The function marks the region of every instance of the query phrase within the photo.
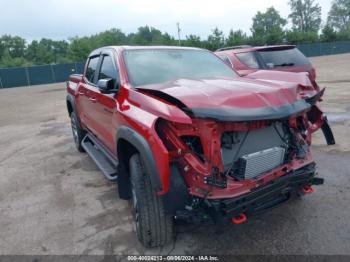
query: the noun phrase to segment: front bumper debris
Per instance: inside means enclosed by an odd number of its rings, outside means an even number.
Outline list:
[[[179,210],[176,214],[176,219],[183,219],[189,222],[206,222],[211,219],[214,223],[221,223],[229,221],[235,224],[243,223],[250,216],[263,212],[295,198],[301,195],[312,193],[312,185],[321,185],[325,181],[321,178],[315,177],[315,163],[312,163],[304,167],[289,173],[279,178],[268,184],[255,189],[248,193],[235,198],[215,200],[216,199],[201,199],[197,201],[198,206],[183,210]]]
[[[236,198],[223,200],[220,204],[223,211],[227,214],[234,216],[243,213],[249,216],[250,215],[259,213],[283,203],[289,200],[303,192],[303,189],[313,185],[323,184],[324,180],[321,178],[314,177],[315,173],[315,164],[313,163],[298,170],[289,173],[270,183],[251,192]]]

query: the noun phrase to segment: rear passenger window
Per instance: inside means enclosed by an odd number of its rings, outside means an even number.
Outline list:
[[[248,52],[246,53],[240,53],[236,54],[236,55],[241,62],[250,68],[254,68],[255,69],[259,68],[259,64],[256,58],[254,53],[252,52]]]
[[[97,66],[99,58],[99,56],[94,57],[90,58],[87,68],[85,76],[88,80],[89,82],[93,82],[95,73]]]
[[[118,79],[118,73],[115,67],[111,56],[104,56],[103,59],[101,68],[98,79],[105,79],[110,78],[114,80],[114,82],[115,84]]]

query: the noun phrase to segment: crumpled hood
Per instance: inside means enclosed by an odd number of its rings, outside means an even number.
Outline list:
[[[218,79],[209,79],[201,80],[181,79],[164,83],[141,86],[136,88],[146,91],[155,91],[177,99],[193,112],[196,117],[206,117],[230,121],[238,121],[282,118],[287,116],[304,110],[308,108],[309,104],[302,99],[298,99],[297,90],[298,85],[291,85],[283,86],[276,83],[240,78],[234,79],[227,79],[222,78]]]

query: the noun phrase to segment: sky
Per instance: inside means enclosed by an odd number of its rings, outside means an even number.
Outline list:
[[[241,29],[247,33],[250,33],[252,18],[258,11],[264,12],[267,8],[273,6],[280,12],[281,16],[286,18],[290,12],[288,0],[214,0],[209,1],[203,0],[105,0],[0,0],[0,35],[7,34],[18,35],[30,41],[34,39],[49,38],[59,40],[77,36],[84,36],[93,34],[113,28],[120,28],[124,33],[136,32],[139,26],[149,25],[175,36],[177,36],[176,22],[180,24],[182,38],[189,34],[195,34],[205,39],[210,33],[213,28],[218,27],[227,35],[230,29],[236,30]],[[332,0],[315,0],[322,8],[322,18],[325,22]]]

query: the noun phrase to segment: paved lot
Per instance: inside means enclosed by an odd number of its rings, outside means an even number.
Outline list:
[[[146,250],[139,245],[132,231],[131,220],[128,203],[117,199],[114,185],[106,181],[89,157],[76,151],[72,141],[69,122],[66,112],[64,84],[19,88],[0,90],[0,254],[180,254],[350,254],[350,137],[350,54],[311,59],[317,68],[320,85],[328,87],[325,97],[324,108],[329,115],[338,145],[327,147],[322,136],[317,133],[314,138],[314,155],[318,164],[319,174],[326,179],[326,185],[316,188],[316,193],[251,219],[245,224],[238,226],[212,227],[179,226],[175,243],[161,249]]]

